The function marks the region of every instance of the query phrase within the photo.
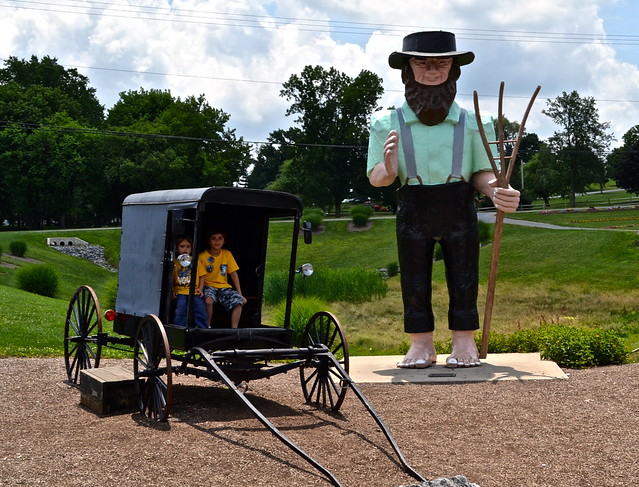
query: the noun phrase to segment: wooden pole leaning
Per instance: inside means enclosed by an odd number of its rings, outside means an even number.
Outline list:
[[[481,120],[477,91],[473,92],[475,114],[479,131],[499,188],[508,188],[514,164],[523,135],[528,116],[541,87],[537,86],[529,102],[515,139],[505,140],[503,126],[504,122],[503,107],[504,82],[501,82],[499,91],[497,129],[497,141],[488,141]],[[480,359],[485,359],[487,355],[495,291],[496,281],[504,218],[503,210],[497,210],[487,292],[480,350]],[[506,144],[512,144],[512,152],[506,156]],[[494,156],[491,145],[496,145],[498,156]],[[499,160],[499,166],[495,163]]]

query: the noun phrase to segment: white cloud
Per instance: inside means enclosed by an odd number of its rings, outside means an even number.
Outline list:
[[[282,83],[309,64],[335,68],[353,77],[366,68],[383,78],[386,91],[381,106],[398,105],[403,98],[399,73],[387,66],[388,54],[401,48],[402,36],[420,29],[445,29],[455,31],[459,49],[475,51],[477,61],[464,68],[458,87],[458,102],[471,108],[473,89],[478,91],[482,109],[496,113],[496,98],[501,80],[506,84],[505,114],[511,119],[519,120],[535,87],[540,83],[543,89],[528,122],[528,129],[546,139],[556,129],[542,112],[547,100],[577,89],[580,95],[595,97],[602,121],[610,120],[617,139],[639,122],[639,56],[629,59],[614,36],[631,32],[613,30],[624,19],[637,17],[639,7],[617,0],[496,0],[489,3],[475,0],[407,0],[401,3],[376,0],[317,0],[301,7],[299,0],[252,1],[180,0],[121,0],[107,4],[72,0],[52,0],[45,4],[16,1],[0,3],[0,57],[24,57],[49,55],[87,75],[107,109],[117,101],[119,92],[139,88],[170,89],[175,96],[204,95],[210,104],[231,114],[230,127],[249,140],[264,140],[272,130],[289,127],[293,121],[283,115],[290,104],[279,97]],[[638,43],[639,36],[631,36],[630,42]],[[602,36],[598,44],[592,43],[596,36]],[[606,44],[606,34],[615,42]]]

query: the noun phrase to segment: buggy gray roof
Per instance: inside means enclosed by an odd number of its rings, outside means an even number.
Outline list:
[[[211,202],[270,208],[289,209],[301,211],[302,205],[299,199],[294,195],[287,193],[254,189],[230,187],[207,187],[205,188],[194,188],[163,190],[129,195],[123,202],[123,207],[134,205],[164,205],[184,207],[195,207],[201,202]]]

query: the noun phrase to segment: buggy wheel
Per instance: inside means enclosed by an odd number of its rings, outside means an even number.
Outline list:
[[[300,369],[300,375],[302,388],[305,399],[309,403],[337,412],[342,405],[347,389],[343,384],[343,377],[327,357],[319,355],[311,357]],[[329,312],[321,311],[312,316],[306,327],[302,339],[302,347],[324,344],[338,361],[343,369],[348,373],[349,365],[348,347],[342,327],[338,319]]]
[[[168,341],[163,324],[156,315],[147,315],[140,322],[135,339],[134,354],[134,379],[138,397],[138,404],[141,414],[159,421],[167,421],[172,407],[172,376],[171,355]]]
[[[82,370],[99,367],[102,345],[97,336],[102,332],[102,321],[99,303],[96,294],[90,286],[81,286],[75,292],[70,301],[66,317],[65,326],[64,351],[67,376],[70,382],[76,384]]]

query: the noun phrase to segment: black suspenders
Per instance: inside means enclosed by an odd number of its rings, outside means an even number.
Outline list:
[[[412,138],[412,134],[410,126],[406,124],[400,107],[396,109],[399,121],[402,144],[406,163],[407,176],[404,184],[407,184],[410,179],[417,179],[420,184],[424,184],[421,178],[417,173],[415,154]],[[453,154],[451,172],[447,179],[447,183],[454,179],[465,181],[461,174],[463,158],[464,130],[465,124],[466,110],[462,109],[459,121],[454,127],[453,144]]]

